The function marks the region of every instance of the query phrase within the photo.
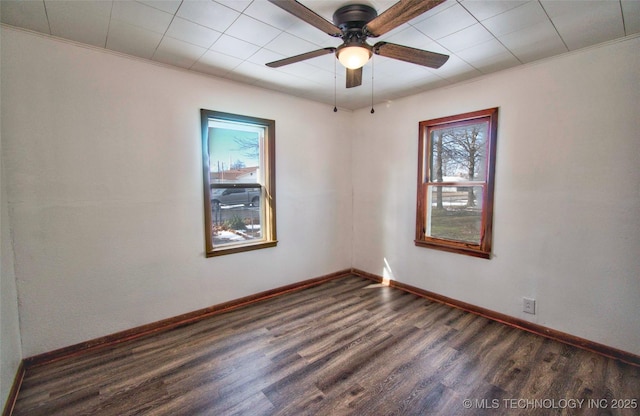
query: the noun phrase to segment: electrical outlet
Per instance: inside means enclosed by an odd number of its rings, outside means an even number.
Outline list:
[[[535,299],[523,297],[523,312],[533,314],[535,314]]]

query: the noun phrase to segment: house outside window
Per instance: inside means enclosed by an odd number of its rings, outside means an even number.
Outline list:
[[[272,247],[277,244],[276,234],[275,195],[275,121],[209,110],[201,110],[203,159],[204,189],[205,242],[207,257]]]
[[[498,108],[484,110],[447,117],[419,122],[419,146],[416,233],[415,244],[418,246],[448,251],[484,258],[490,258],[492,243],[493,203],[495,164],[495,155]]]

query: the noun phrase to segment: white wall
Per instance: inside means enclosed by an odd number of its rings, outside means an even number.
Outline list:
[[[640,355],[640,175],[640,112],[640,38],[636,37],[487,76],[471,82],[426,93],[377,107],[373,117],[366,108],[354,113],[354,125],[358,126],[353,143],[354,228],[354,267],[381,275],[386,274],[405,283]],[[418,121],[499,106],[494,228],[494,259],[486,260],[414,246],[418,131]],[[534,316],[522,313],[522,296],[536,298],[538,313]]]
[[[22,359],[16,285],[13,261],[14,256],[11,235],[5,182],[6,176],[3,171],[4,167],[2,149],[2,119],[0,110],[0,409],[4,408],[6,399],[12,386],[17,370]],[[0,95],[2,88],[2,83],[0,83]],[[0,109],[3,105],[0,99]]]
[[[16,284],[13,263],[13,252],[11,240],[7,201],[4,189],[5,175],[0,173],[0,181],[3,190],[0,199],[0,232],[1,236],[0,261],[0,409],[4,408],[6,399],[12,386],[18,367],[22,359]]]
[[[30,356],[269,289],[349,268],[351,264],[351,177],[348,121],[352,114],[343,110],[333,114],[332,107],[276,93],[199,75],[19,31],[2,28],[2,134],[15,253],[24,357]],[[236,113],[276,120],[276,162],[278,247],[207,259],[204,253],[200,108]]]
[[[640,355],[640,282],[639,153],[637,105],[640,100],[638,37],[506,71],[477,80],[377,106],[374,116],[366,110],[333,113],[328,106],[9,29],[2,28],[2,148],[12,231],[24,357],[29,356],[352,266],[464,301],[621,349]],[[418,121],[496,106],[500,107],[494,233],[494,259],[485,260],[414,247]],[[278,248],[204,259],[199,112],[200,107],[277,120]],[[521,313],[521,296],[535,297],[539,314],[532,316]],[[14,276],[2,270],[3,284]]]

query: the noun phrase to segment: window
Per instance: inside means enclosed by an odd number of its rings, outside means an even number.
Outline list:
[[[276,246],[276,235],[275,194],[275,121],[208,110],[201,110],[204,184],[204,205],[206,256],[208,257]]]
[[[493,196],[498,108],[485,110],[432,120],[419,122],[419,147],[416,234],[415,245],[423,247],[427,247],[490,259],[492,238]]]

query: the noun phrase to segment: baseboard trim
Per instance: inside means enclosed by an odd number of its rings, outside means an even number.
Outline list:
[[[113,346],[126,341],[156,334],[197,322],[214,315],[225,312],[244,306],[288,293],[319,285],[326,282],[351,275],[351,269],[344,270],[269,290],[180,315],[119,332],[48,352],[26,358],[23,361],[25,370],[26,369],[79,355],[92,351]]]
[[[197,322],[211,316],[274,297],[311,287],[333,280],[352,275],[359,276],[379,283],[383,282],[383,277],[356,268],[352,268],[325,275],[265,291],[198,310],[94,339],[23,359],[17,373],[11,391],[2,415],[10,415],[26,370],[32,367],[49,363],[104,348],[111,347],[123,342],[167,331],[182,326]],[[457,300],[394,280],[389,280],[389,286],[493,320],[523,330],[634,365],[640,367],[640,356],[621,350],[507,315]]]
[[[25,368],[24,361],[21,361],[18,366],[15,377],[2,413],[3,416],[11,416],[17,399],[18,393],[22,384],[24,377],[26,369]]]
[[[448,305],[507,325],[539,335],[570,345],[593,352],[636,366],[640,366],[640,356],[602,344],[549,328],[501,313],[460,301],[391,279],[388,283],[390,287],[397,288],[424,298]],[[354,268],[350,270],[353,274],[379,283],[386,282],[382,276],[377,275]]]

